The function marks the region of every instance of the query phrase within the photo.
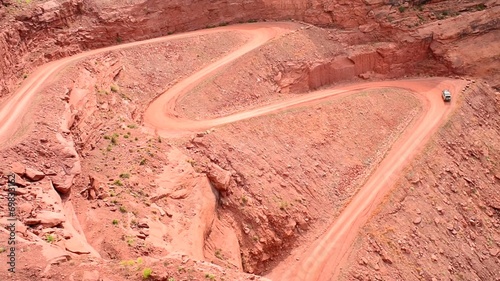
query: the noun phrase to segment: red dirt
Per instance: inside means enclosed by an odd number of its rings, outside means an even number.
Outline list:
[[[334,16],[332,11],[350,10],[336,2],[326,6],[320,2],[293,8],[269,2],[270,11],[263,16],[276,18],[280,7],[286,10],[282,13],[324,24],[343,19],[341,26],[357,28],[340,32],[328,31],[302,23],[260,23],[226,26],[81,52],[82,48],[109,45],[116,30],[116,41],[155,36],[178,30],[190,30],[204,24],[202,17],[191,24],[172,16],[172,25],[158,23],[164,12],[152,13],[147,4],[184,14],[183,7],[152,1],[134,2],[129,6],[114,4],[73,1],[34,3],[6,16],[11,22],[30,21],[34,31],[47,28],[48,39],[40,39],[23,25],[6,24],[7,31],[0,33],[0,48],[9,51],[20,41],[22,48],[0,62],[5,78],[0,81],[0,94],[7,93],[25,78],[14,94],[4,96],[0,105],[1,185],[6,184],[6,174],[17,173],[18,224],[18,274],[6,274],[6,263],[0,265],[0,276],[14,280],[115,280],[145,279],[160,280],[268,280],[241,271],[263,275],[274,280],[318,280],[399,278],[413,274],[433,281],[446,266],[423,262],[412,256],[404,267],[396,249],[375,229],[414,226],[414,240],[420,226],[426,234],[432,233],[421,216],[409,223],[394,219],[385,223],[381,217],[402,188],[398,186],[408,169],[429,173],[416,159],[425,158],[431,171],[449,156],[435,152],[436,160],[426,149],[448,137],[464,139],[462,146],[475,147],[484,135],[489,143],[471,153],[480,163],[451,149],[447,150],[454,162],[469,161],[457,174],[472,188],[480,181],[485,194],[473,198],[489,217],[479,214],[461,224],[479,228],[486,224],[484,237],[462,238],[460,226],[449,224],[445,227],[460,239],[452,247],[478,244],[483,253],[478,257],[494,267],[498,260],[498,235],[493,234],[498,227],[498,193],[495,188],[500,179],[497,160],[498,126],[482,120],[498,120],[498,106],[489,106],[482,99],[498,104],[498,96],[486,85],[477,86],[472,79],[437,77],[403,78],[453,72],[485,76],[498,86],[496,47],[477,46],[478,56],[462,55],[476,46],[470,35],[492,41],[499,35],[493,21],[500,8],[493,2],[482,6],[467,0],[460,16],[447,10],[438,23],[431,22],[436,13],[426,8],[443,8],[440,2],[426,6],[424,11],[414,7],[405,15],[406,4],[399,6],[399,13],[377,1],[351,2],[353,16]],[[466,258],[451,259],[450,279],[459,268],[475,269],[467,278],[498,278],[494,273],[478,266],[472,249]],[[73,53],[78,54],[42,65],[33,73],[20,78],[19,66],[34,65]],[[0,253],[8,236],[5,206],[0,205]],[[471,126],[484,129],[467,129],[476,141],[442,126]],[[239,18],[222,13],[209,16],[224,25]],[[56,34],[78,34],[76,42],[49,39]],[[31,54],[25,55],[31,40],[45,42]],[[441,90],[450,89],[454,96],[450,104],[442,101]],[[429,190],[423,188],[418,201],[424,207]],[[402,232],[390,231],[393,238],[408,241]],[[422,184],[424,180],[405,176],[411,184]],[[445,202],[467,199],[449,195]],[[50,54],[39,50],[45,46],[56,49]],[[380,269],[379,258],[386,264],[380,274],[372,274]],[[484,170],[485,178],[469,174]],[[472,215],[466,202],[461,210]],[[425,20],[431,20],[422,28],[414,28]],[[440,176],[451,187],[455,181]],[[422,208],[416,214],[427,213],[430,207]],[[213,7],[203,2],[196,8]],[[63,31],[50,30],[64,24]],[[435,263],[439,260],[435,253],[430,260]],[[127,19],[117,15],[126,10]],[[440,240],[450,242],[441,234],[437,234]],[[130,24],[129,33],[120,33]],[[245,12],[241,19],[253,18]],[[469,93],[472,86],[478,97]],[[0,198],[8,197],[4,189]],[[1,6],[0,19],[5,15]]]

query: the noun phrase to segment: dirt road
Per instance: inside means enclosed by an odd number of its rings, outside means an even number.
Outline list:
[[[445,88],[451,89],[455,93],[459,93],[466,82],[448,79],[433,78],[429,79],[368,83],[363,85],[367,87],[387,86],[404,88],[412,91],[424,102],[424,113],[401,137],[392,147],[388,154],[331,226],[326,231],[322,236],[310,245],[304,253],[284,263],[286,267],[280,266],[271,272],[268,277],[274,280],[337,280],[342,266],[346,259],[350,247],[354,241],[359,230],[370,217],[374,210],[398,179],[404,167],[425,143],[449,114],[456,103],[456,98],[450,105],[443,102],[440,95],[440,91]]]
[[[253,38],[238,50],[219,61],[211,65],[192,75],[189,79],[189,82],[198,81],[221,66],[258,47],[275,37],[291,31],[300,27],[300,24],[288,23],[257,23],[251,24],[228,26],[173,35],[103,48],[85,52],[46,64],[41,66],[26,79],[18,90],[0,106],[0,144],[4,144],[11,137],[12,137],[20,125],[20,121],[25,114],[34,95],[55,78],[57,74],[70,65],[85,58],[101,53],[129,48],[147,44],[164,42],[179,39],[219,32],[230,31],[240,32],[249,35]],[[182,82],[173,87],[170,92],[174,90],[178,91],[177,96],[188,89],[189,85]],[[159,101],[169,100],[169,104],[175,103],[175,99],[171,99],[170,95],[162,95]]]
[[[299,256],[299,263],[292,257],[272,272],[269,277],[275,280],[328,280],[338,275],[347,253],[360,228],[368,219],[373,210],[391,188],[404,167],[425,143],[428,138],[439,126],[450,112],[456,103],[456,98],[449,105],[442,102],[439,92],[444,88],[448,88],[454,93],[459,93],[464,85],[464,81],[437,78],[397,81],[365,83],[334,89],[328,89],[300,96],[256,109],[247,111],[216,119],[196,121],[178,118],[175,112],[175,104],[180,97],[206,78],[246,53],[257,48],[273,38],[298,27],[296,24],[280,23],[241,25],[200,31],[111,47],[83,53],[44,65],[29,77],[16,94],[11,97],[0,109],[0,143],[5,142],[15,133],[19,125],[19,121],[26,112],[31,99],[41,88],[53,79],[56,74],[71,63],[95,54],[139,45],[228,30],[247,33],[253,38],[239,49],[181,81],[151,103],[144,116],[144,125],[159,134],[168,136],[207,129],[213,127],[298,106],[303,106],[315,103],[323,99],[341,97],[363,89],[378,87],[396,87],[411,90],[421,99],[424,105],[424,113],[420,119],[404,133],[350,203],[320,238],[309,246],[307,251]]]

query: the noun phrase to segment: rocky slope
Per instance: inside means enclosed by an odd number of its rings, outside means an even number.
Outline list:
[[[492,91],[486,83],[478,82],[468,89],[461,101],[462,107],[450,118],[448,122],[430,142],[423,153],[406,171],[405,177],[400,180],[394,192],[380,208],[379,212],[365,228],[357,241],[348,263],[349,267],[343,271],[343,280],[499,280],[500,246],[500,204],[499,200],[500,172],[499,128],[500,94]]]
[[[187,153],[193,157],[193,166],[198,170],[207,174],[220,195],[218,212],[220,219],[230,225],[238,237],[245,271],[262,274],[288,254],[291,249],[305,237],[313,236],[330,223],[378,163],[394,141],[419,112],[419,101],[407,93],[384,89],[363,92],[353,97],[320,103],[308,108],[291,109],[285,112],[232,124],[195,138],[187,146]],[[364,143],[362,150],[356,148]],[[225,251],[223,244],[219,242],[220,247]],[[378,100],[379,95],[386,98]]]

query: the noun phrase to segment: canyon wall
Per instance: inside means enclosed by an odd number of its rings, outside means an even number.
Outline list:
[[[496,55],[500,53],[499,48],[483,50],[481,57],[471,55],[463,57],[472,46],[473,40],[455,48],[449,48],[453,43],[465,41],[468,37],[485,34],[484,40],[497,40],[499,35],[498,13],[500,6],[493,0],[482,6],[485,10],[432,22],[436,15],[441,18],[448,6],[422,11],[422,3],[431,4],[442,1],[356,0],[315,0],[311,1],[297,0],[279,1],[273,0],[219,1],[189,0],[163,1],[159,0],[132,1],[129,5],[122,4],[118,6],[101,1],[63,0],[40,1],[29,4],[7,0],[1,0],[0,5],[0,83],[0,98],[5,97],[35,67],[43,63],[89,49],[156,37],[174,33],[236,23],[273,20],[297,20],[321,26],[358,31],[366,42],[394,42],[397,50],[400,45],[426,46],[424,50],[417,50],[418,56],[411,59],[419,59],[428,54],[448,65],[448,73],[479,75],[486,74],[496,79],[500,76],[494,65]],[[411,29],[428,22],[422,16],[430,18],[431,23],[423,25],[419,34],[410,35]],[[492,66],[485,72],[473,66],[479,63],[483,65],[485,60]],[[464,4],[464,8],[456,8],[464,13],[478,7]],[[451,32],[458,36],[446,37]],[[399,60],[399,69],[404,61]],[[393,68],[384,64],[383,68]],[[400,75],[407,74],[401,71]]]
[[[32,68],[51,60],[77,53],[83,50],[166,35],[171,33],[206,28],[220,25],[267,20],[299,20],[323,26],[334,26],[343,28],[356,27],[364,24],[368,21],[367,14],[372,8],[384,5],[383,0],[364,0],[348,1],[316,0],[312,1],[296,0],[280,1],[266,0],[233,1],[221,0],[217,1],[189,0],[164,1],[156,0],[136,1],[135,5],[123,5],[118,7],[105,4],[101,1],[65,0],[53,0],[28,6],[11,0],[2,0],[0,7],[0,72],[3,78],[0,82],[0,98],[10,92],[18,81],[22,79]]]

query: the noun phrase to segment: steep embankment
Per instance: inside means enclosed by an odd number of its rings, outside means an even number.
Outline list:
[[[500,93],[495,93],[481,81],[468,89],[460,101],[461,106],[433,138],[427,146],[425,152],[405,170],[404,176],[400,179],[394,192],[379,209],[378,213],[364,229],[359,237],[344,269],[342,280],[370,280],[370,276],[379,280],[498,280],[500,276],[498,263],[500,262],[500,211],[499,191],[500,181]]]
[[[375,89],[335,96],[325,101],[317,100],[308,102],[309,107],[289,108],[283,112],[246,120],[225,126],[195,138],[187,146],[187,152],[194,158],[193,167],[207,173],[220,194],[219,219],[226,225],[230,225],[241,246],[243,269],[248,272],[262,273],[273,268],[277,263],[287,257],[291,250],[306,241],[313,240],[315,235],[325,228],[357,191],[359,186],[378,164],[394,141],[420,111],[419,100],[406,91],[389,89]],[[334,89],[323,93],[335,94]],[[230,175],[226,179],[222,175]]]

